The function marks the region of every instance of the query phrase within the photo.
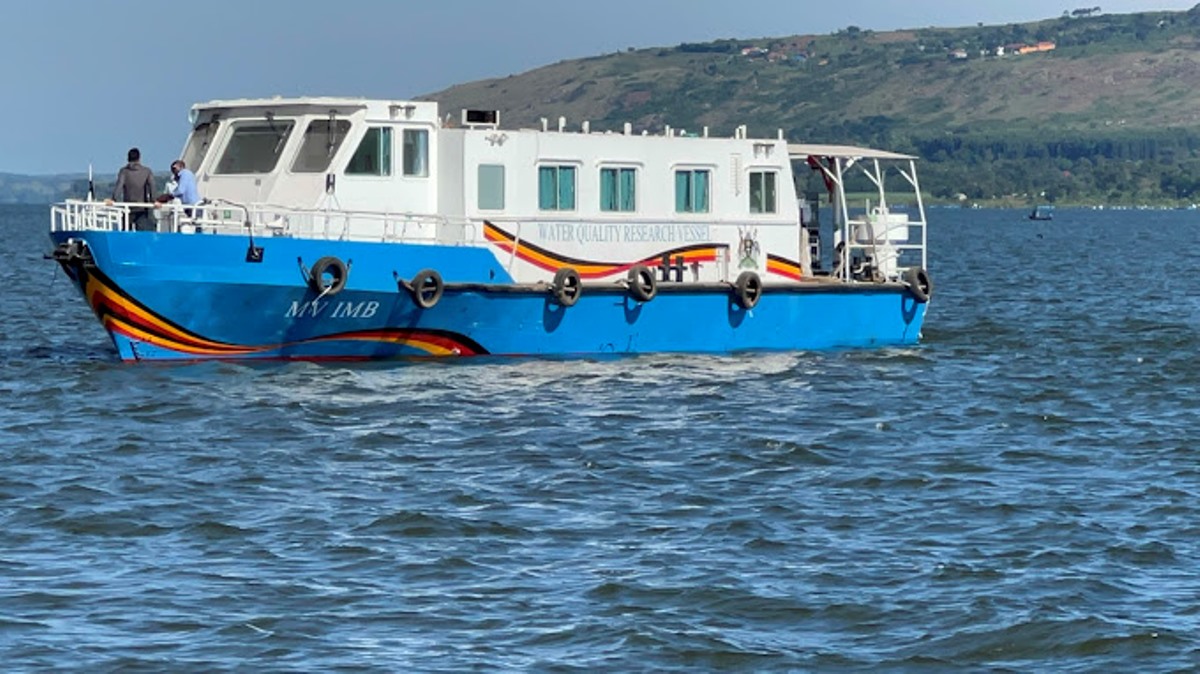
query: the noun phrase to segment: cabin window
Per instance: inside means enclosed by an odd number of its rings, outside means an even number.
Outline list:
[[[676,170],[675,175],[675,193],[676,213],[709,213],[709,194],[710,172],[706,170]]]
[[[215,173],[222,174],[259,174],[270,173],[275,167],[292,129],[293,122],[268,120],[260,122],[239,123],[235,125],[230,138],[217,165]]]
[[[499,165],[480,164],[478,168],[478,196],[477,205],[480,210],[501,210],[505,208],[505,166]]]
[[[750,175],[750,185],[749,196],[751,213],[776,213],[776,172],[752,171]]]
[[[390,176],[392,172],[392,129],[388,127],[370,127],[367,131],[346,168],[345,173],[352,175]]]
[[[602,168],[600,172],[600,205],[602,211],[613,212],[631,212],[635,210],[636,168]]]
[[[203,122],[195,127],[182,157],[186,166],[197,171],[205,158],[218,129],[219,121]]]
[[[417,176],[424,177],[428,175],[428,130],[406,129],[403,133],[403,174],[407,176]]]
[[[350,128],[350,122],[346,120],[331,120],[324,119],[311,121],[305,131],[302,143],[291,170],[298,173],[310,173],[323,172],[327,170],[334,155],[340,147]]]
[[[576,170],[574,166],[540,166],[539,171],[539,209],[544,210],[575,210],[575,176]]]

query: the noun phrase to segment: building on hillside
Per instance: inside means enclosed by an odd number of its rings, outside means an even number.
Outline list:
[[[1017,53],[1022,54],[1026,54],[1051,51],[1057,48],[1054,42],[1043,41],[1032,45],[1025,45],[1021,46]]]

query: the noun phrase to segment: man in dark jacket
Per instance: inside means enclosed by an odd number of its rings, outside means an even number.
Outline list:
[[[140,163],[140,152],[138,148],[132,148],[127,153],[128,164],[120,169],[114,189],[112,199],[119,202],[134,203],[147,203],[153,201],[155,192],[153,172]],[[153,231],[155,227],[148,208],[130,208],[130,220],[134,228],[140,231]]]

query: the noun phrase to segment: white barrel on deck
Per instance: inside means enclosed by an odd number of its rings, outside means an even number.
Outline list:
[[[874,207],[865,216],[865,222],[854,226],[854,236],[855,242],[860,244],[881,243],[906,243],[909,239],[909,221],[906,213],[892,213],[885,207]]]

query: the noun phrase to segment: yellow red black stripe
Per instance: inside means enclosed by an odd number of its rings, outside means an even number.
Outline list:
[[[85,297],[104,326],[117,331],[131,338],[172,349],[191,353],[212,355],[226,353],[233,355],[252,352],[257,348],[210,340],[170,321],[150,309],[122,290],[97,268],[91,268],[83,276]]]
[[[774,274],[794,280],[799,280],[803,278],[803,270],[801,264],[783,257],[772,254],[768,254],[767,259],[767,269],[768,273]]]
[[[428,329],[389,328],[341,332],[292,342],[262,345],[244,345],[212,340],[184,328],[153,311],[120,288],[98,269],[90,268],[81,273],[85,297],[105,328],[130,339],[196,357],[229,357],[265,354],[306,344],[344,340],[377,341],[418,349],[430,355],[487,355],[487,349],[468,337],[451,331]]]
[[[449,331],[429,329],[416,329],[384,328],[386,329],[354,331],[322,336],[296,343],[307,343],[348,340],[375,341],[391,343],[420,349],[431,355],[487,355],[489,352],[475,341],[463,335]]]

